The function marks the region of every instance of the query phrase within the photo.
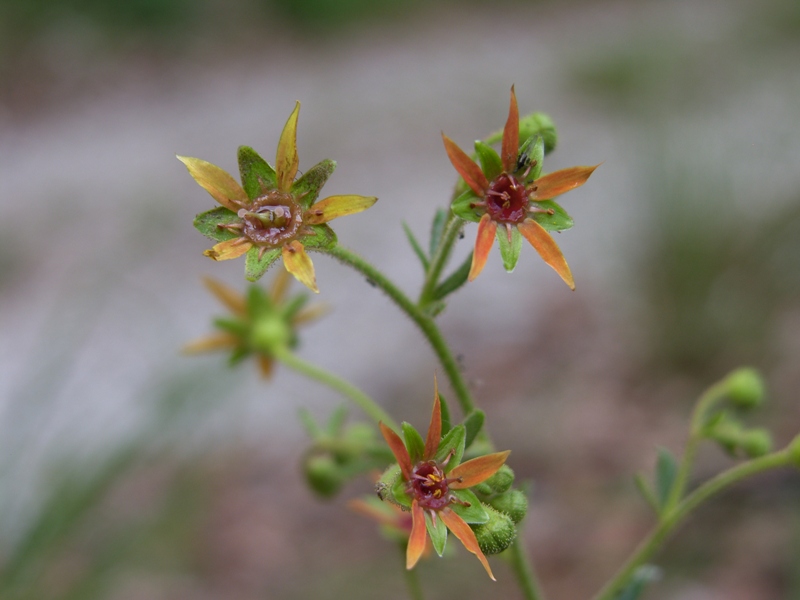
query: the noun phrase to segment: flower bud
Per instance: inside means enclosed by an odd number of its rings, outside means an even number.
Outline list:
[[[528,500],[524,492],[520,490],[513,489],[488,501],[490,505],[499,511],[508,515],[516,525],[523,520],[527,513],[528,507]]]
[[[765,388],[763,380],[759,374],[754,368],[744,367],[736,370],[729,374],[725,380],[728,395],[733,403],[738,406],[744,408],[751,408],[756,407],[763,403],[765,396]]]
[[[509,490],[514,481],[514,474],[512,469],[506,465],[502,465],[497,472],[475,488],[480,493],[484,495],[501,494]]]
[[[520,132],[518,140],[524,141],[537,134],[542,136],[544,143],[544,148],[545,154],[549,154],[555,147],[557,142],[557,134],[555,126],[549,116],[539,112],[535,112],[520,118],[519,123]]]
[[[304,470],[307,481],[312,490],[322,498],[331,498],[337,494],[341,488],[344,481],[339,468],[334,459],[328,455],[313,455],[306,459],[304,465]]]
[[[772,438],[770,433],[765,429],[760,428],[751,430],[745,432],[740,442],[740,446],[749,458],[756,458],[764,455],[770,452],[772,448]]]
[[[483,505],[489,517],[489,521],[484,524],[471,526],[476,536],[480,548],[483,553],[487,555],[500,553],[509,547],[516,537],[517,532],[514,524],[509,516],[490,507],[491,506]]]

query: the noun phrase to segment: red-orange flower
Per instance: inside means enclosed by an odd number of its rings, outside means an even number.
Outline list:
[[[522,238],[526,239],[549,265],[574,289],[574,280],[565,258],[548,231],[558,231],[572,227],[572,220],[552,199],[559,195],[582,185],[598,165],[569,168],[541,176],[544,147],[542,136],[533,136],[519,145],[519,117],[516,96],[512,85],[509,113],[504,129],[500,156],[493,148],[481,142],[475,144],[480,166],[474,161],[449,138],[442,134],[446,151],[451,162],[470,189],[453,202],[452,209],[456,215],[466,220],[478,222],[478,231],[468,280],[473,281],[484,267],[495,238],[498,242],[506,270],[512,272],[518,260]]]
[[[406,565],[408,569],[413,568],[423,553],[429,535],[437,554],[442,555],[449,530],[459,539],[468,551],[476,555],[491,578],[495,580],[488,562],[469,524],[487,523],[489,517],[477,497],[469,488],[488,479],[505,463],[510,451],[484,455],[459,464],[464,451],[465,430],[462,425],[456,426],[442,438],[442,421],[440,399],[435,391],[433,412],[425,441],[407,422],[403,424],[404,442],[396,432],[381,423],[380,428],[398,463],[399,475],[388,489],[378,489],[381,494],[390,494],[392,499],[411,511],[412,525],[407,548]]]

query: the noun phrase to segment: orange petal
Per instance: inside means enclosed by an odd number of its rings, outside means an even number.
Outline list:
[[[290,283],[290,280],[288,272],[284,270],[279,270],[272,282],[269,291],[269,295],[274,304],[278,305],[282,303],[285,297],[286,292]]]
[[[203,281],[206,286],[218,300],[232,312],[238,316],[244,316],[246,313],[246,305],[244,297],[232,288],[213,278],[204,276]]]
[[[293,111],[287,121],[282,132],[279,142],[276,155],[276,169],[278,189],[283,192],[289,191],[295,178],[298,169],[299,161],[296,146],[296,133],[298,116],[301,103],[297,102]]]
[[[450,484],[449,487],[455,489],[466,489],[482,482],[491,476],[505,463],[510,451],[505,451],[486,455],[472,459],[461,464],[454,468],[448,475],[448,479],[453,479],[457,478],[461,480]]]
[[[270,357],[259,355],[258,357],[259,369],[261,374],[263,378],[268,379],[272,376],[274,365],[274,360]]]
[[[183,346],[182,351],[187,354],[194,354],[220,350],[227,350],[238,346],[238,339],[230,333],[219,333],[204,337],[194,341],[190,342]]]
[[[540,255],[542,259],[558,273],[571,289],[575,289],[574,280],[569,267],[561,251],[549,233],[540,225],[531,219],[528,219],[517,225],[518,230]]]
[[[497,226],[496,222],[492,220],[488,214],[484,214],[481,218],[478,227],[478,232],[472,259],[471,268],[468,277],[468,281],[473,281],[480,273],[483,269],[485,265],[495,237]]]
[[[441,406],[438,391],[438,386],[435,380],[434,404],[430,423],[427,435],[423,459],[428,460],[432,459],[436,454],[441,438],[442,423],[441,416]]]
[[[412,474],[412,467],[409,453],[405,445],[399,435],[390,428],[381,422],[379,425],[382,435],[393,453],[401,470],[401,474],[406,481],[410,481]]]
[[[492,580],[496,581],[486,558],[480,548],[474,533],[467,523],[451,509],[447,508],[437,513],[448,528],[461,542],[468,551],[476,555],[483,565]]]
[[[305,214],[303,220],[304,224],[312,225],[326,223],[336,218],[363,211],[375,204],[377,197],[367,197],[356,195],[341,195],[337,196],[330,196],[312,206]]]
[[[216,201],[231,211],[236,212],[249,203],[249,199],[241,186],[223,169],[203,160],[189,157],[177,156],[179,160],[185,164],[189,172],[196,182],[209,192]]]
[[[601,165],[592,166],[579,166],[561,170],[551,173],[541,177],[534,182],[534,188],[530,198],[537,200],[541,200],[550,199],[583,185],[596,168]]]
[[[382,525],[396,528],[399,526],[397,516],[388,513],[381,510],[376,507],[369,504],[362,499],[358,498],[347,501],[347,506],[353,511],[372,519]]]
[[[327,314],[331,310],[329,306],[325,304],[319,304],[303,309],[296,314],[292,320],[292,325],[298,326],[303,325],[318,319]]]
[[[424,512],[422,508],[415,499],[412,503],[412,528],[407,547],[406,568],[411,569],[415,566],[424,551],[426,546],[427,534]]]
[[[303,245],[298,240],[293,241],[283,246],[282,255],[285,267],[295,278],[316,293],[320,293],[316,283],[315,273],[312,261],[306,252]]]
[[[514,87],[512,84],[508,118],[504,128],[501,153],[502,162],[504,170],[508,173],[512,173],[516,170],[516,166],[519,149],[519,117],[517,101],[515,93]]]
[[[480,167],[462,150],[448,137],[442,133],[442,136],[447,154],[452,164],[467,184],[473,191],[477,195],[482,198],[489,186],[489,183]]]
[[[234,259],[246,253],[253,245],[247,238],[241,237],[224,241],[217,244],[210,249],[202,253],[216,261],[218,261]]]

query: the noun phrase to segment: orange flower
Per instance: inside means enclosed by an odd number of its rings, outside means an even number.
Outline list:
[[[239,164],[242,186],[221,168],[200,159],[178,156],[193,177],[222,207],[198,214],[194,224],[197,230],[219,243],[203,253],[215,260],[229,260],[246,254],[246,277],[251,281],[257,280],[282,255],[286,270],[314,292],[318,292],[314,267],[305,249],[330,249],[337,244],[335,233],[325,224],[335,218],[360,212],[373,205],[378,198],[353,195],[332,196],[315,203],[321,188],[335,169],[335,161],[323,160],[295,181],[299,163],[296,147],[296,130],[300,105],[298,101],[284,128],[278,145],[274,169],[250,147],[239,147]]]
[[[459,464],[464,451],[465,431],[463,425],[457,425],[442,438],[442,421],[440,401],[436,390],[433,411],[425,442],[407,422],[403,424],[404,442],[397,433],[382,423],[380,428],[398,463],[399,473],[394,481],[379,488],[379,494],[392,500],[411,511],[412,523],[406,554],[406,565],[409,570],[414,567],[423,553],[429,535],[435,551],[441,556],[444,550],[448,529],[458,538],[468,551],[476,555],[491,578],[495,579],[470,524],[488,523],[489,516],[474,493],[468,489],[488,479],[505,463],[510,451],[495,453],[478,457]]]
[[[544,142],[540,135],[534,136],[519,145],[519,117],[516,96],[512,85],[509,114],[504,128],[500,155],[491,147],[481,142],[474,144],[481,166],[474,161],[449,138],[442,134],[446,151],[453,165],[470,189],[454,201],[451,208],[456,215],[463,219],[478,222],[478,231],[468,280],[473,281],[484,267],[495,238],[498,242],[506,270],[512,272],[518,260],[522,238],[526,239],[540,255],[544,261],[554,269],[571,288],[575,288],[572,274],[562,253],[548,231],[558,231],[572,227],[572,220],[552,198],[582,185],[598,165],[589,167],[574,167],[541,176],[542,163],[544,155]]]

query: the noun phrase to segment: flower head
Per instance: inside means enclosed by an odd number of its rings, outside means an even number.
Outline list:
[[[200,159],[178,156],[193,177],[222,206],[197,215],[194,226],[205,235],[219,243],[203,253],[215,260],[228,260],[246,254],[246,278],[255,282],[282,255],[286,270],[314,292],[318,292],[314,268],[306,250],[331,248],[337,243],[335,234],[326,223],[338,217],[359,212],[373,205],[378,198],[353,195],[330,196],[316,203],[321,188],[335,169],[335,161],[323,160],[296,180],[299,163],[296,147],[296,129],[300,105],[298,101],[284,128],[278,146],[274,168],[249,147],[239,147],[238,155],[242,186],[221,168]]]
[[[204,282],[209,289],[231,313],[231,317],[215,319],[214,323],[220,331],[189,343],[183,348],[184,352],[192,354],[220,350],[231,350],[230,361],[233,365],[253,354],[257,357],[259,367],[263,376],[270,377],[274,366],[274,351],[279,346],[294,348],[298,342],[296,328],[323,315],[326,309],[323,305],[304,307],[308,297],[302,293],[286,300],[286,294],[290,280],[286,271],[281,271],[266,294],[258,285],[251,285],[246,297],[224,284],[212,278],[205,278]]]
[[[495,238],[498,242],[506,270],[513,270],[518,260],[522,238],[526,239],[540,255],[563,279],[574,290],[574,282],[569,267],[560,250],[548,231],[559,231],[572,227],[572,220],[552,198],[582,185],[598,165],[573,167],[541,176],[545,140],[540,136],[533,136],[519,145],[519,115],[515,93],[512,85],[509,113],[504,129],[500,154],[483,142],[474,143],[480,166],[474,161],[449,138],[442,133],[446,151],[453,165],[470,189],[454,201],[452,207],[453,212],[462,219],[479,222],[478,231],[468,280],[473,281],[484,267]]]
[[[474,533],[469,524],[481,524],[489,521],[489,516],[476,496],[469,488],[489,479],[505,462],[510,451],[484,455],[459,464],[464,452],[465,432],[463,424],[452,428],[442,437],[442,416],[439,396],[435,391],[434,406],[428,431],[425,441],[408,422],[403,424],[405,443],[397,433],[382,423],[380,428],[397,461],[399,471],[391,484],[379,484],[379,495],[388,495],[401,506],[411,511],[412,525],[407,548],[406,565],[409,570],[415,566],[423,552],[429,535],[436,552],[441,556],[444,550],[448,530],[458,538],[469,552],[475,554],[494,581],[492,571]]]

